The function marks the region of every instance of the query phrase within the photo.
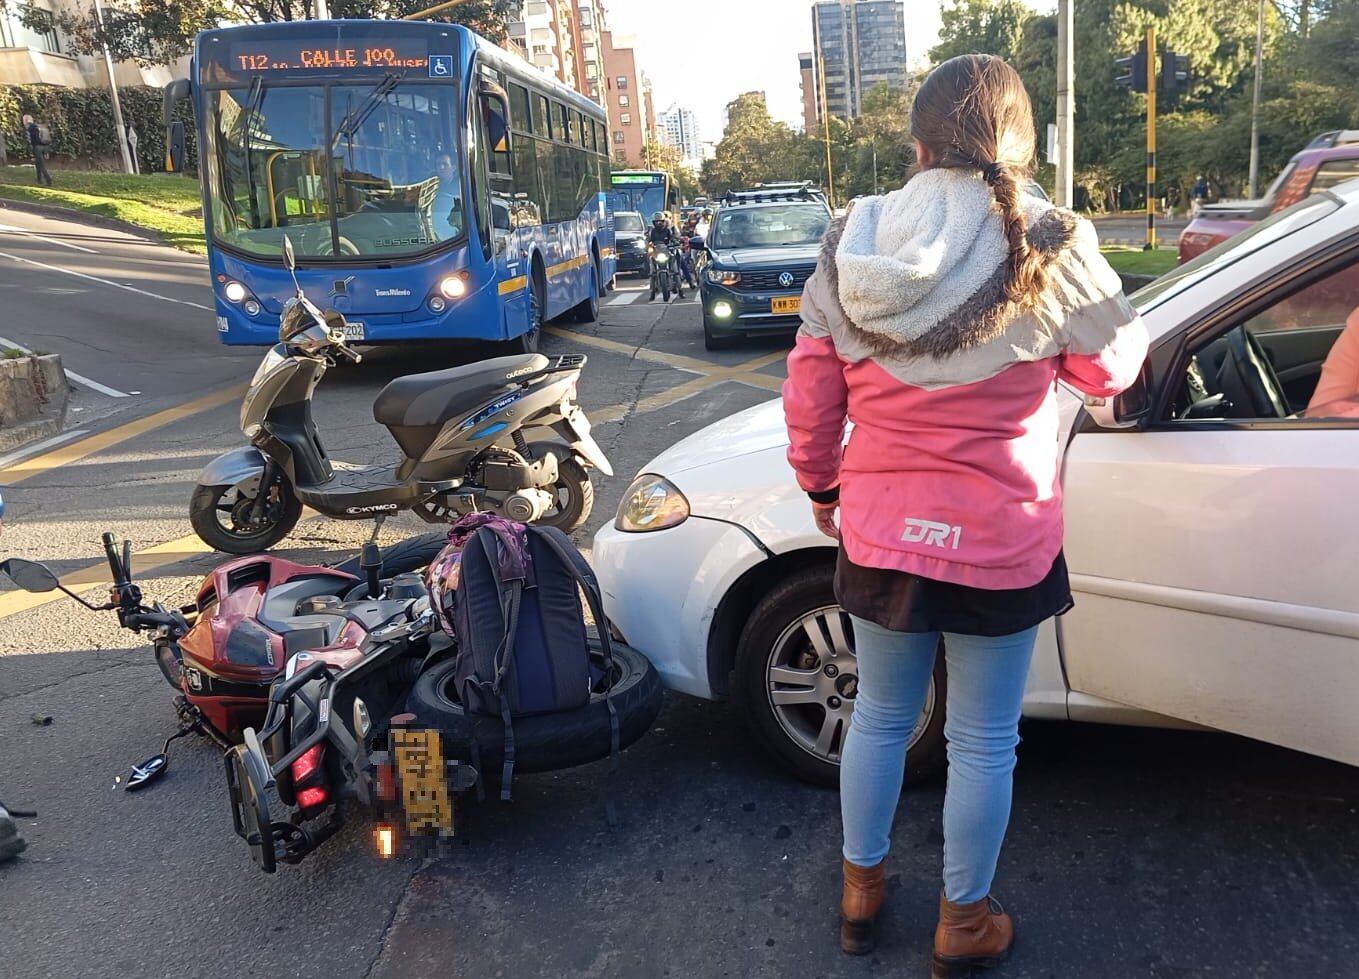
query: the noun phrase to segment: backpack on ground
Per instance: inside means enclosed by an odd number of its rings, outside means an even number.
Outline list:
[[[35,127],[37,135],[37,144],[45,147],[51,145],[51,135],[49,127],[43,123],[36,123]]]
[[[616,767],[619,751],[619,728],[616,710],[608,695],[612,693],[613,661],[598,582],[584,558],[561,530],[498,520],[478,528],[463,545],[454,602],[454,624],[457,638],[455,685],[466,714],[500,715],[505,737],[501,798],[509,800],[514,763],[513,718],[578,709],[589,705],[592,689],[605,680],[611,733],[611,757]],[[580,595],[583,591],[594,619],[603,653],[603,671],[592,663]]]

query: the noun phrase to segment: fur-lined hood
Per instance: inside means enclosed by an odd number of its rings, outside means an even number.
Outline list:
[[[833,220],[822,242],[819,269],[845,320],[844,329],[869,350],[899,358],[941,358],[999,339],[1020,312],[1004,299],[1003,286],[1009,248],[992,190],[977,173],[956,169],[930,169],[917,174],[902,188],[885,196],[861,199],[848,217]],[[1022,198],[1032,246],[1053,260],[1075,243],[1078,221],[1075,214],[1025,194]]]

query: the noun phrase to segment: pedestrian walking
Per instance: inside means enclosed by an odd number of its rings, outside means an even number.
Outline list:
[[[944,808],[943,888],[932,959],[937,976],[954,975],[1004,960],[1013,942],[1013,922],[990,892],[1009,817],[1022,694],[1039,625],[1073,605],[1063,553],[1056,381],[1060,379],[1093,396],[1111,397],[1134,383],[1146,355],[1147,334],[1100,251],[1092,224],[1025,191],[1036,151],[1032,105],[1017,73],[999,57],[968,55],[949,60],[929,74],[915,98],[909,124],[921,168],[900,190],[860,200],[847,217],[833,221],[802,299],[802,321],[783,390],[791,461],[820,531],[840,542],[835,582],[837,598],[852,619],[859,674],[855,710],[841,757],[843,868],[841,947],[850,955],[869,952],[885,890],[885,865],[913,728],[922,708],[941,641],[947,670],[946,719],[949,771]],[[842,442],[847,420],[855,424],[847,446]]]
[[[50,143],[50,133],[46,125],[36,123],[32,115],[25,114],[22,119],[31,149],[38,181],[51,187],[54,181],[46,165],[46,151]]]
[[[1191,217],[1196,217],[1208,198],[1208,185],[1204,175],[1198,174],[1191,188]]]

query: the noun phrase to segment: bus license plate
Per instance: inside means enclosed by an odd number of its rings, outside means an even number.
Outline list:
[[[773,298],[771,301],[771,311],[776,314],[794,314],[800,312],[800,296],[795,296],[791,297]]]
[[[356,322],[346,321],[342,331],[346,340],[351,341],[361,341],[365,339],[365,324],[361,322]]]
[[[446,776],[440,734],[433,730],[393,729],[391,733],[401,800],[407,832],[412,835],[440,832],[451,834],[454,828],[453,808]]]

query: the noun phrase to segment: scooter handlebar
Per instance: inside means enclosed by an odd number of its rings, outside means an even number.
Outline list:
[[[124,541],[122,557],[120,556],[116,536],[110,532],[106,532],[101,536],[113,580],[114,586],[123,586],[129,583],[129,573],[130,541]]]

